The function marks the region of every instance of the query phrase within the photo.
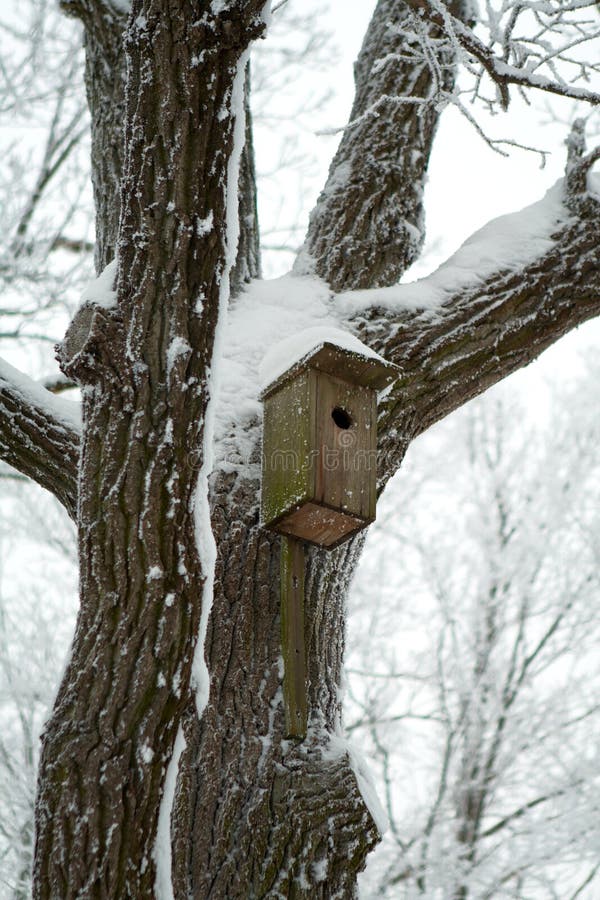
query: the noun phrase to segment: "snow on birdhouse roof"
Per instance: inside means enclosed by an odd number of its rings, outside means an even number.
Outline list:
[[[398,377],[399,368],[387,361],[349,332],[329,327],[312,327],[276,343],[264,356],[259,369],[259,376],[263,399],[285,382],[308,367],[314,368],[335,376],[346,378],[356,384],[370,387],[377,390],[383,389]]]

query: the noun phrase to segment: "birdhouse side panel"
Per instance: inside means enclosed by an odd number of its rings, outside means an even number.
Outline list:
[[[310,373],[306,371],[284,385],[274,393],[265,398],[264,405],[262,470],[261,518],[264,525],[271,525],[312,497],[313,492],[312,449],[314,442],[314,410],[311,406]]]
[[[323,373],[317,373],[316,390],[316,439],[319,452],[315,483],[315,501],[366,521],[373,521],[375,517],[376,495],[376,418],[377,412],[375,391]]]

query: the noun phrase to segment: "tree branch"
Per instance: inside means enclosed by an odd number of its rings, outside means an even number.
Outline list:
[[[528,88],[532,88],[596,105],[600,104],[600,94],[589,90],[572,85],[562,80],[555,80],[536,73],[528,68],[509,64],[506,59],[501,59],[468,27],[441,3],[436,0],[404,0],[417,14],[426,18],[445,32],[450,42],[456,42],[468,55],[477,60],[498,88],[503,108],[507,109],[509,101],[508,85],[512,84]]]
[[[382,407],[382,433],[381,448],[384,479],[399,463],[392,446],[398,442],[394,431],[400,424],[410,439],[517,369],[529,363],[565,333],[600,313],[600,258],[597,235],[600,202],[593,193],[574,194],[568,179],[563,185],[563,210],[554,232],[543,235],[521,232],[517,240],[536,249],[530,261],[517,267],[501,244],[511,237],[509,231],[530,223],[539,228],[537,215],[543,208],[526,210],[485,227],[432,276],[413,285],[404,285],[380,291],[341,295],[337,302],[354,305],[352,319],[362,339],[400,366],[404,373]],[[482,258],[487,254],[488,271],[476,255],[480,249]],[[489,259],[497,258],[498,266],[494,272],[489,269]],[[588,169],[597,156],[593,152],[586,157]],[[578,162],[577,179],[581,179],[582,161]],[[467,261],[474,268],[467,272]],[[391,444],[385,436],[393,434]]]
[[[66,509],[71,518],[75,519],[77,503],[77,476],[79,452],[79,432],[77,426],[77,415],[70,410],[71,405],[76,410],[76,405],[60,400],[5,362],[0,360],[0,458],[53,493]]]
[[[230,273],[231,296],[237,296],[244,285],[253,279],[260,278],[261,271],[260,260],[260,242],[257,203],[256,177],[252,119],[250,104],[250,61],[246,65],[244,93],[245,131],[245,141],[241,156],[238,186],[239,235],[236,261]]]
[[[490,837],[497,833],[507,826],[511,824],[516,820],[524,817],[530,811],[540,805],[556,798],[562,796],[566,793],[565,789],[561,789],[536,798],[522,805],[518,808],[498,821],[493,825],[482,831],[479,837],[483,839]]]
[[[127,17],[124,4],[101,0],[60,0],[61,9],[68,15],[78,18],[84,24],[86,57],[85,75],[87,98],[91,116],[92,160],[92,176],[96,214],[96,234],[95,257],[96,271],[100,272],[114,258],[120,211],[120,188],[123,165],[123,127],[125,119],[125,59],[123,38]]]
[[[414,16],[405,3],[394,0],[379,0],[367,32],[355,69],[356,93],[348,127],[331,165],[327,182],[311,217],[305,248],[318,274],[336,290],[343,290],[394,284],[419,254],[424,238],[423,187],[430,153],[441,110],[433,103],[423,103],[417,116],[413,105],[393,102],[398,97],[419,98],[423,102],[441,87],[448,91],[454,86],[455,68],[453,56],[446,54],[433,62],[400,55],[405,43],[401,28]],[[454,0],[450,7],[460,15],[464,4]],[[437,25],[429,28],[437,34]]]

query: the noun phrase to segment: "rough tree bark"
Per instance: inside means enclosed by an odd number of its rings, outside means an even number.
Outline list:
[[[98,213],[98,267],[118,254],[117,306],[108,309],[87,305],[79,311],[59,351],[63,370],[82,384],[84,417],[80,452],[77,433],[3,379],[0,408],[1,456],[53,491],[78,519],[82,599],[72,653],[44,739],[40,771],[34,892],[37,898],[152,897],[157,880],[157,827],[169,764],[180,726],[182,748],[170,821],[173,893],[176,898],[353,898],[357,874],[379,836],[348,756],[330,754],[330,737],[339,727],[345,596],[362,544],[361,537],[330,553],[311,548],[307,555],[306,583],[309,737],[300,743],[285,740],[280,668],[279,539],[259,528],[257,479],[252,475],[218,473],[210,482],[210,511],[217,552],[214,587],[204,649],[211,684],[204,708],[191,676],[205,602],[205,572],[196,539],[207,542],[195,493],[199,467],[205,462],[204,428],[219,315],[227,301],[232,249],[227,224],[227,193],[234,177],[235,97],[240,91],[249,43],[263,32],[263,0],[227,0],[192,8],[181,0],[134,0],[127,23],[116,2],[65,0],[63,5],[82,19],[86,33],[88,93],[93,122],[94,183]],[[569,329],[600,312],[597,205],[581,175],[591,163],[579,153],[565,191],[573,216],[556,235],[552,248],[522,271],[501,272],[449,298],[435,318],[374,308],[347,323],[359,336],[402,367],[402,377],[380,410],[379,489],[396,470],[413,436],[530,359]],[[337,291],[393,283],[417,255],[422,235],[422,188],[439,112],[433,104],[422,117],[397,104],[389,116],[367,116],[344,137],[310,226],[306,247],[319,275]],[[373,69],[375,59],[399,49],[397,33],[385,26],[405,16],[404,3],[379,1],[356,68],[357,94],[353,117],[359,116],[383,94],[427,95],[429,70],[409,58]],[[241,177],[242,247],[233,274],[235,289],[259,271],[249,127]]]
[[[191,449],[200,465],[203,459],[203,425],[209,391],[207,378],[219,314],[227,288],[227,172],[234,148],[236,117],[232,99],[244,76],[241,55],[262,30],[262,2],[238,4],[196,20],[181,2],[134,2],[125,37],[128,71],[119,241],[118,305],[111,309],[80,308],[59,351],[63,371],[82,385],[84,422],[79,473],[78,513],[81,605],[71,657],[44,737],[40,769],[34,890],[36,897],[152,896],[155,882],[155,840],[166,762],[170,758],[180,718],[188,700],[204,578],[196,544],[194,491],[198,474],[186,459]],[[96,174],[113,182],[115,165]]]

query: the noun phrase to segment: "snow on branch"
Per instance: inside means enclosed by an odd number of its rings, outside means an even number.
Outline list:
[[[408,59],[425,60],[431,69],[434,86],[428,97],[419,98],[419,102],[445,105],[452,103],[466,115],[465,98],[482,101],[489,109],[508,107],[510,98],[509,87],[514,84],[520,91],[534,89],[594,105],[600,104],[600,92],[588,86],[600,72],[600,58],[587,47],[600,37],[600,20],[596,4],[587,0],[506,0],[487,3],[475,22],[466,22],[464,4],[460,5],[463,16],[452,13],[457,4],[447,4],[441,0],[405,0],[412,13],[399,24],[389,24],[403,39],[403,48],[400,54],[388,55],[378,61],[377,66],[390,66]],[[450,60],[458,61],[471,78],[470,85],[448,89],[447,70]],[[400,102],[415,102],[415,97],[391,98]],[[495,91],[490,95],[486,90],[491,82]]]
[[[75,516],[77,497],[77,474],[79,451],[80,417],[78,404],[57,397],[4,361],[0,361],[0,458],[53,493],[64,506],[71,517]]]
[[[352,306],[360,337],[389,360],[401,366],[405,373],[388,399],[383,432],[390,438],[408,415],[413,437],[511,373],[535,359],[541,352],[578,325],[600,314],[600,258],[597,240],[597,224],[600,211],[600,179],[588,173],[592,163],[599,155],[596,151],[581,157],[585,186],[580,192],[573,182],[576,164],[561,185],[562,212],[556,187],[542,202],[513,217],[504,217],[484,229],[466,243],[457,254],[428,279],[414,285],[398,286],[396,301],[388,306],[372,297],[379,308],[360,309],[360,297],[349,295],[343,299],[349,311]],[[522,255],[509,259],[506,253],[514,235],[523,238]],[[492,238],[498,250],[496,265],[486,252],[487,238]],[[529,235],[519,226],[528,222],[534,226]],[[522,257],[532,251],[528,262]]]

